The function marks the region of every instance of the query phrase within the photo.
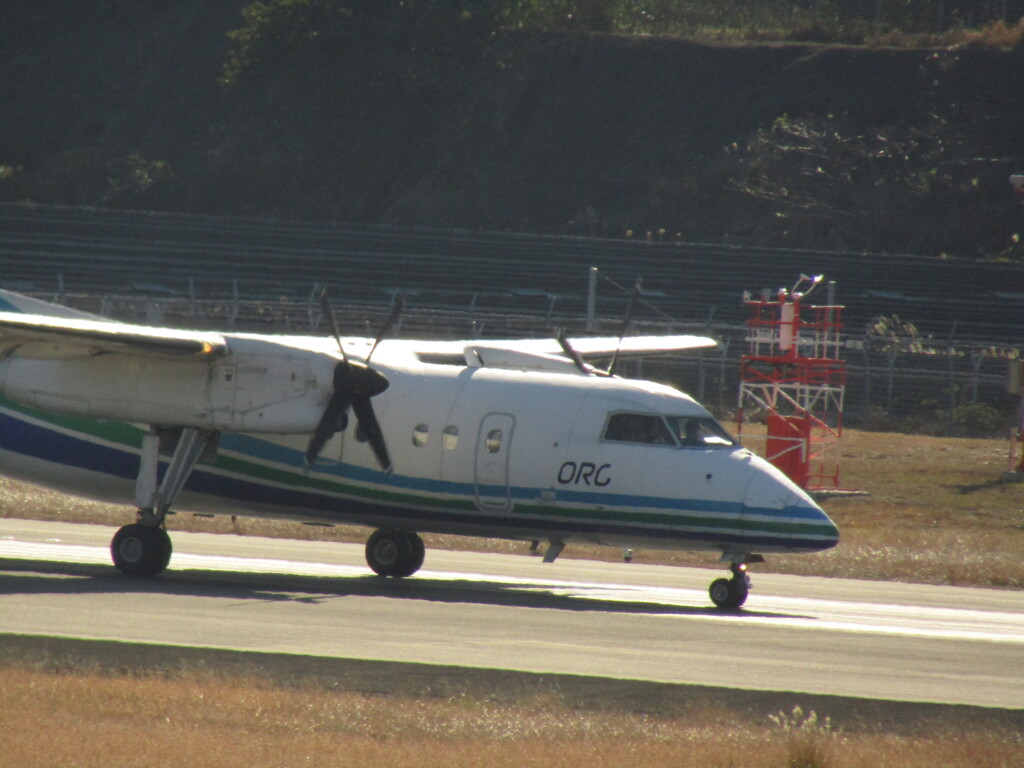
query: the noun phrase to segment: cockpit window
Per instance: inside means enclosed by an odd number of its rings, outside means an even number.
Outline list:
[[[736,445],[736,441],[718,422],[711,418],[701,417],[671,416],[666,419],[683,446],[711,447]]]
[[[664,420],[661,416],[646,414],[624,413],[610,415],[605,431],[604,439],[613,441],[674,446],[676,443]]]

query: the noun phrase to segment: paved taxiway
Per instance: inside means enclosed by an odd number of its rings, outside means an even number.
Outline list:
[[[429,551],[423,571],[405,581],[382,580],[367,572],[361,546],[172,532],[176,551],[168,571],[158,579],[140,580],[122,576],[108,563],[111,528],[0,519],[0,633],[55,636],[556,673],[729,687],[1024,709],[1024,594],[1018,591],[982,590],[754,574],[754,590],[744,610],[725,614],[710,608],[705,589],[717,571],[562,559],[551,565],[532,557]]]

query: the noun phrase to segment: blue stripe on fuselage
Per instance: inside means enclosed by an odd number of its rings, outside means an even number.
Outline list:
[[[417,521],[502,529],[512,536],[537,530],[614,537],[654,538],[683,541],[689,540],[757,547],[788,547],[794,549],[819,549],[815,542],[783,536],[753,536],[721,530],[701,531],[668,527],[657,528],[612,521],[582,520],[575,516],[565,520],[551,519],[554,513],[544,512],[545,517],[533,517],[528,506],[518,509],[515,515],[498,515],[410,505],[400,508],[347,495],[340,489],[336,495],[263,482],[255,475],[238,477],[197,467],[186,485],[187,491],[259,507],[275,506],[287,511],[338,522],[356,519],[382,521]],[[139,455],[135,450],[107,445],[67,431],[32,423],[0,407],[0,449],[134,482],[139,466]],[[390,475],[344,464],[318,466],[316,470],[330,469],[329,475],[372,482],[385,478],[391,488],[436,493],[450,493],[472,499],[473,486]],[[281,461],[301,452],[252,437],[231,434],[225,442],[246,455],[272,456]],[[577,493],[564,500],[582,504],[615,504],[668,509],[670,500],[620,495]],[[516,498],[536,500],[536,489],[516,489]],[[738,511],[723,504],[707,503],[703,511]],[[698,512],[700,503],[687,502]],[[294,472],[294,463],[281,468]],[[679,499],[672,508],[681,512]]]
[[[18,418],[5,409],[0,408],[0,448],[47,461],[133,480],[138,475],[139,459],[137,454],[71,435]]]
[[[763,507],[745,507],[742,502],[699,499],[685,499],[610,493],[603,491],[585,491],[558,489],[557,496],[558,502],[591,506],[604,506],[652,511],[678,512],[682,508],[691,513],[712,513],[735,515],[759,515],[777,519],[820,520],[820,513],[812,507],[790,506],[783,509]],[[401,475],[339,462],[332,462],[320,459],[315,467],[316,473],[350,481],[379,484],[392,489],[423,493],[472,497],[478,489],[471,484]],[[222,435],[221,446],[247,456],[254,457],[292,469],[301,463],[302,451],[245,435],[233,433]],[[486,495],[501,496],[508,492],[513,500],[526,503],[534,502],[539,494],[536,487],[496,486],[479,486],[479,491]]]

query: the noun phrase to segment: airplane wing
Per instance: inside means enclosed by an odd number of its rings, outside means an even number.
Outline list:
[[[118,353],[169,358],[197,357],[210,359],[226,355],[228,350],[225,338],[217,333],[159,328],[115,322],[0,289],[0,359],[13,355],[29,358],[50,359]],[[396,344],[419,355],[422,360],[476,360],[476,364],[561,370],[569,359],[556,338],[436,341],[401,341],[384,342],[386,346]],[[585,360],[609,359],[614,355],[621,359],[682,352],[717,347],[717,342],[709,337],[690,335],[666,335],[662,336],[582,337],[571,339],[572,348]]]
[[[99,320],[105,319],[100,316],[83,311],[74,309],[60,304],[53,303],[23,295],[6,289],[0,289],[0,312],[10,312],[70,318],[77,318]]]
[[[636,357],[713,348],[717,346],[717,342],[712,338],[692,335],[672,335],[670,336],[628,336],[621,339],[617,337],[583,337],[570,340],[571,345],[584,359],[589,358],[598,359],[611,357],[617,353],[619,358]],[[557,340],[537,340],[546,342],[546,353],[561,354],[561,349]]]
[[[413,353],[423,362],[432,363],[469,365],[475,367],[493,367],[524,370],[538,370],[569,373],[578,372],[576,363],[569,359],[558,340],[554,338],[532,339],[436,341],[395,341],[394,343]],[[618,354],[618,359],[675,353],[716,347],[718,342],[708,337],[685,335],[660,336],[608,337],[583,337],[570,340],[571,345],[581,358],[594,360],[609,359]]]
[[[647,356],[713,348],[717,346],[717,342],[709,337],[690,335],[667,335],[663,336],[628,336],[620,340],[619,337],[582,337],[570,339],[571,346],[585,359],[611,358],[617,351],[620,358]],[[400,343],[413,345],[414,351],[422,356],[462,355],[466,349],[478,347],[528,355],[547,356],[564,356],[564,351],[556,338],[538,338],[534,339],[423,341]]]
[[[54,359],[116,353],[131,353],[148,356],[180,358],[196,357],[213,358],[227,354],[227,343],[223,337],[215,333],[155,328],[80,317],[60,317],[12,312],[0,312],[0,359],[13,355],[27,358]]]

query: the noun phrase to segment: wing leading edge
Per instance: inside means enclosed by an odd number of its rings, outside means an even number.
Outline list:
[[[27,358],[54,359],[116,353],[175,358],[214,358],[227,354],[227,343],[221,335],[214,333],[157,328],[75,317],[61,317],[5,312],[0,312],[0,359],[13,355]]]
[[[5,291],[0,291],[0,359],[13,355],[26,358],[53,359],[110,354],[129,354],[170,358],[196,358],[213,359],[228,354],[226,338],[218,333],[132,325],[85,314]],[[505,366],[565,368],[565,353],[557,338],[429,341],[392,340],[383,342],[386,347],[394,345],[419,356],[423,360],[437,359],[506,358]],[[710,337],[691,335],[578,337],[571,340],[572,347],[584,360],[619,359],[684,352],[717,347],[717,342]],[[19,311],[4,311],[6,307]]]
[[[410,350],[425,362],[471,360],[476,356],[493,359],[499,353],[508,360],[509,368],[517,360],[527,367],[535,367],[528,364],[531,360],[539,367],[569,370],[574,370],[575,366],[566,356],[562,347],[556,338],[531,339],[432,341],[395,341]],[[690,335],[668,335],[662,336],[604,337],[583,337],[570,339],[571,347],[585,360],[611,359],[617,353],[619,359],[684,352],[718,347],[717,342],[709,337]]]

